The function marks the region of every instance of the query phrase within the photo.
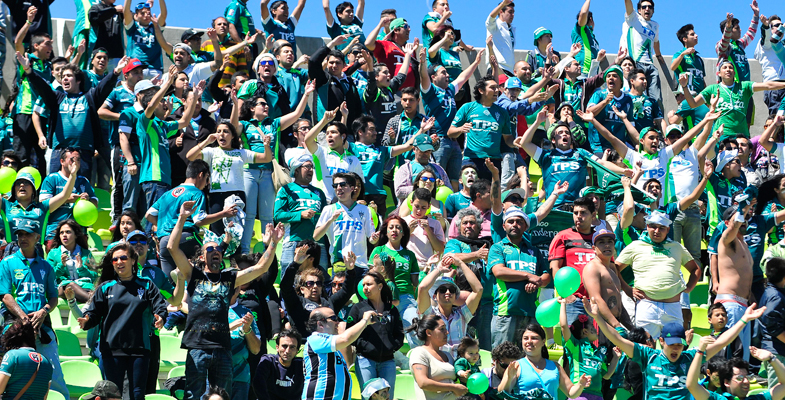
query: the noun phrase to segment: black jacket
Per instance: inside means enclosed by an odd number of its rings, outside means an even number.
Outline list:
[[[114,5],[105,4],[102,0],[91,6],[88,12],[88,19],[92,27],[96,34],[96,41],[94,45],[96,49],[101,47],[105,49],[109,58],[122,58],[125,54],[125,48],[123,45],[123,14],[117,12]]]
[[[394,352],[402,347],[404,340],[404,334],[402,321],[398,309],[390,304],[385,302],[384,307],[385,313],[389,311],[389,319],[387,323],[377,322],[365,328],[358,339],[354,343],[358,354],[366,358],[376,362],[383,362],[393,359]],[[347,319],[347,328],[353,325],[362,319],[365,312],[371,310],[375,310],[373,306],[367,300],[363,300],[353,305]]]
[[[358,91],[351,77],[347,77],[349,86],[349,90],[345,92],[343,86],[339,80],[325,71],[322,67],[322,63],[330,53],[330,49],[325,46],[321,46],[311,57],[308,63],[309,71],[309,79],[315,80],[316,93],[318,94],[321,102],[327,101],[324,105],[326,110],[333,110],[339,107],[343,101],[346,101],[349,112],[348,120],[346,125],[351,129],[352,122],[362,114],[363,110],[362,102]]]
[[[176,147],[176,141],[181,134],[175,135],[168,139],[170,148],[170,158],[172,165],[171,171],[172,185],[174,188],[186,180],[186,168],[190,163],[186,156],[191,149],[206,139],[212,133],[216,132],[217,123],[213,119],[211,114],[202,108],[199,113],[200,117],[198,123],[198,132],[195,132],[190,122],[182,131],[183,138],[182,147]],[[181,107],[166,120],[178,120],[182,115],[186,107]]]

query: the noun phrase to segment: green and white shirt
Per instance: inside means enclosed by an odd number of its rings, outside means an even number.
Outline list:
[[[357,258],[355,266],[367,269],[368,259],[366,241],[375,230],[370,212],[367,206],[357,203],[348,208],[339,203],[335,203],[325,207],[318,221],[317,226],[328,224],[326,235],[330,243],[331,262],[341,261],[347,252],[353,251]],[[338,210],[342,211],[341,216],[335,221],[329,222],[333,215]]]
[[[286,224],[286,230],[285,241],[302,241],[308,239],[313,239],[313,234],[317,223],[322,213],[322,209],[327,206],[327,201],[323,191],[311,185],[303,186],[293,182],[282,187],[279,190],[275,199],[274,208],[274,219],[275,223],[282,223]],[[302,219],[301,211],[312,210],[317,213],[310,219]]]
[[[169,143],[168,138],[172,137],[178,133],[180,124],[176,121],[164,121],[157,117],[149,118],[142,112],[137,123],[136,131],[139,140],[141,159],[140,158],[139,183],[152,182],[161,182],[171,185],[171,163],[169,151]]]
[[[683,351],[676,362],[671,362],[661,350],[657,350],[635,343],[632,361],[639,364],[644,375],[644,398],[650,400],[687,399],[692,398],[686,386],[687,373],[698,349],[693,348]]]
[[[216,147],[208,147],[202,150],[202,159],[209,164],[211,173],[210,188],[210,193],[235,192],[244,192],[243,169],[244,164],[253,162],[256,153],[252,151],[244,149],[238,149],[226,150]]]
[[[241,121],[243,128],[241,135],[242,147],[257,153],[265,154],[265,149],[263,141],[263,136],[271,136],[270,146],[273,152],[273,158],[277,157],[278,151],[278,144],[280,132],[280,118],[271,119],[269,118],[261,122],[255,119],[248,121]],[[272,170],[272,162],[266,163],[254,163],[252,159],[247,166],[250,169]]]
[[[238,41],[240,41],[245,38],[246,34],[257,31],[256,30],[253,19],[253,16],[247,7],[246,1],[240,0],[232,0],[230,4],[225,8],[224,16],[230,24],[234,25],[240,38],[232,38]]]
[[[332,187],[333,174],[340,172],[352,172],[356,173],[365,180],[362,166],[358,158],[347,151],[342,154],[323,146],[319,146],[314,154],[313,152],[314,172],[311,184],[316,187],[324,191],[328,202],[332,202],[334,195],[334,190]]]
[[[608,348],[604,346],[597,348],[586,338],[578,339],[572,335],[569,341],[564,342],[563,337],[564,358],[566,362],[565,372],[570,375],[570,380],[574,383],[578,382],[582,374],[585,374],[591,378],[591,386],[584,388],[584,392],[598,396],[602,396],[602,386],[603,376],[607,371],[607,366],[605,361]]]
[[[682,73],[689,73],[688,88],[691,91],[698,93],[702,92],[705,88],[705,68],[703,59],[702,59],[697,51],[693,54],[688,54],[683,57],[674,74],[677,81]],[[674,54],[673,57],[675,59],[687,49],[683,47],[683,49]]]

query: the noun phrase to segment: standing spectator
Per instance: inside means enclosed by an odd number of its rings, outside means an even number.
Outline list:
[[[276,41],[272,51],[276,58],[278,63],[277,71],[275,75],[276,80],[288,95],[289,105],[290,110],[296,109],[297,105],[304,95],[309,76],[307,69],[301,69],[300,66],[307,65],[310,56],[303,55],[295,61],[296,53],[296,48],[294,44],[287,41],[279,40]],[[310,109],[306,109],[306,114],[310,120],[311,113]],[[287,7],[285,2],[280,7]],[[294,131],[295,139],[298,132]],[[262,77],[266,76],[263,73]]]
[[[749,27],[742,38],[740,26],[740,21],[730,13],[726,13],[726,19],[720,22],[720,29],[723,34],[722,39],[716,43],[715,50],[718,57],[717,65],[718,81],[721,76],[721,67],[723,63],[727,61],[734,65],[735,72],[734,82],[740,83],[750,81],[751,77],[750,67],[746,54],[746,47],[752,43],[756,34],[760,17],[757,1],[753,0],[750,5],[753,12],[753,17]]]
[[[188,44],[180,42],[173,46],[164,39],[160,26],[154,20],[152,24],[156,35],[156,39],[166,55],[170,56],[173,63],[177,68],[177,74],[184,73],[188,76],[188,85],[195,86],[201,81],[210,79],[214,71],[221,68],[224,59],[221,47],[219,43],[217,34],[215,28],[208,28],[206,33],[213,47],[214,60],[197,62],[193,48]],[[227,49],[227,54],[231,54],[236,48]],[[164,79],[168,79],[168,74],[164,74]],[[233,0],[236,2],[242,1],[240,0]]]
[[[151,79],[163,73],[162,49],[155,37],[155,25],[166,27],[167,8],[165,0],[160,0],[160,12],[154,25],[151,7],[153,2],[141,2],[132,7],[131,0],[125,0],[123,8],[123,22],[127,41],[126,56],[137,59],[146,65],[143,76],[147,79]]]
[[[688,85],[688,89],[693,92],[700,93],[706,86],[705,77],[706,75],[704,61],[695,48],[698,44],[698,36],[692,24],[688,24],[681,27],[677,32],[677,38],[683,44],[684,48],[673,55],[673,59],[670,68],[674,72],[677,81],[682,74],[687,74],[689,80]]]
[[[35,351],[36,333],[33,323],[16,320],[5,332],[2,338],[2,345],[7,350],[0,365],[0,393],[6,397],[16,398],[18,397],[40,399],[46,398],[50,387],[54,369],[51,361],[41,354]]]
[[[382,18],[377,26],[370,34],[364,42],[367,49],[372,52],[374,56],[380,63],[384,63],[396,75],[402,72],[403,62],[405,56],[405,52],[404,48],[410,38],[411,28],[407,21],[402,18],[395,18],[389,25],[390,32],[384,40],[376,40],[376,35],[385,23],[386,19]],[[407,76],[401,88],[414,87],[418,78],[415,72],[419,66],[416,59],[409,66],[408,70],[404,71]],[[416,48],[420,42],[416,37],[413,42]],[[446,0],[435,0],[440,1],[446,3]]]
[[[471,202],[467,208],[470,208],[479,211],[482,217],[483,221],[480,225],[481,227],[480,236],[486,237],[491,236],[491,210],[492,206],[491,191],[491,184],[485,180],[479,180],[473,184],[470,190],[470,198]],[[450,225],[446,236],[450,239],[456,238],[461,234],[460,221],[454,219]]]
[[[403,109],[402,113],[393,117],[389,120],[385,129],[385,136],[382,140],[382,144],[389,145],[397,145],[405,143],[422,132],[428,135],[432,135],[431,131],[435,122],[435,117],[428,118],[419,112],[420,92],[414,87],[406,87],[401,90],[401,104]],[[430,160],[430,152],[426,160],[425,154],[421,154],[422,158],[418,160],[416,151],[411,151],[398,156],[395,160],[394,165],[398,167],[404,166],[406,161],[416,160],[422,165],[426,165]],[[415,140],[415,150],[420,142],[424,144],[427,140],[420,138]],[[431,152],[435,150],[436,143],[432,140],[427,142],[434,147]],[[392,168],[391,163],[384,167],[388,169]],[[445,172],[443,181],[447,182],[447,176]],[[412,177],[417,173],[411,173]],[[396,195],[400,196],[397,192]]]
[[[530,224],[527,216],[519,207],[510,207],[504,213],[504,229],[507,235],[502,241],[491,246],[488,258],[488,264],[495,279],[493,320],[490,324],[494,348],[506,341],[513,341],[522,334],[527,326],[534,321],[534,304],[537,297],[537,289],[546,287],[551,281],[550,272],[547,261],[540,251],[523,238],[524,231]]]
[[[294,54],[295,53],[296,45],[295,28],[299,21],[307,0],[298,0],[297,4],[290,16],[288,3],[284,0],[276,0],[270,3],[268,11],[268,4],[271,0],[262,0],[260,5],[262,21],[264,30],[267,35],[273,35],[273,39],[278,40],[284,40],[290,43]]]
[[[445,217],[451,221],[457,214],[460,210],[469,206],[471,202],[470,191],[471,187],[477,180],[476,166],[472,163],[466,163],[461,166],[460,181],[460,185],[453,185],[454,188],[460,187],[460,191],[454,193],[448,196],[447,200],[445,202]]]
[[[244,51],[230,52],[229,50],[239,45],[241,50],[251,43],[251,39],[255,39],[256,30],[243,38],[233,38],[229,31],[229,23],[227,19],[223,17],[218,17],[213,20],[211,25],[216,31],[222,54],[232,54],[229,60],[224,60],[222,67],[222,74],[217,84],[222,88],[230,84],[231,79],[236,72],[244,72],[248,67],[248,58],[251,54]],[[205,41],[201,47],[201,51],[210,54],[215,52],[212,41]]]
[[[282,331],[275,337],[276,349],[276,354],[263,355],[256,369],[253,387],[259,399],[282,400],[289,400],[301,398],[303,390],[304,377],[303,372],[303,358],[296,356],[301,346],[302,337],[296,331],[287,329]]]
[[[534,49],[527,52],[525,58],[526,62],[530,64],[535,77],[539,77],[543,75],[546,70],[560,61],[560,57],[559,53],[554,51],[552,45],[552,32],[548,29],[544,27],[539,27],[534,32]]]
[[[50,10],[50,6],[51,2],[47,0],[30,0],[25,2],[21,2],[12,0],[3,0],[10,12],[7,16],[10,18],[11,37],[16,37],[23,28],[27,27],[28,29],[22,39],[23,43],[27,45],[34,43],[33,36],[41,35],[47,37],[51,37],[52,33],[52,24]],[[39,11],[34,18],[30,18],[28,12],[32,7]]]
[[[355,343],[357,355],[356,364],[358,382],[361,387],[374,378],[383,378],[394,388],[396,376],[396,368],[393,354],[403,345],[404,337],[403,324],[398,308],[393,306],[393,293],[380,272],[370,271],[361,281],[364,298],[351,307],[347,321],[347,329],[351,327],[361,320],[366,311],[374,311],[377,315],[375,319],[378,323],[374,324],[371,329],[367,329],[362,332]],[[391,390],[390,397],[394,398]]]
[[[477,167],[478,176],[483,179],[491,179],[490,173],[483,160],[489,157],[497,168],[501,168],[501,158],[500,147],[503,141],[512,146],[512,132],[510,128],[510,119],[509,114],[495,103],[498,97],[499,85],[492,76],[479,79],[473,90],[473,97],[475,101],[464,105],[459,109],[448,131],[448,135],[456,138],[462,134],[466,134],[466,147],[464,151],[464,156],[474,163]]]
[[[411,237],[407,248],[415,253],[420,270],[425,270],[426,265],[431,257],[443,252],[445,241],[444,229],[439,221],[434,218],[430,218],[427,213],[431,208],[432,192],[425,188],[418,188],[412,192],[411,203],[411,213],[403,218],[408,225],[411,233]]]
[[[382,26],[376,37],[377,40],[385,40],[385,38],[391,31],[390,27],[390,23],[397,18],[397,11],[394,9],[383,9],[380,15],[380,21]]]
[[[266,251],[257,264],[242,271],[221,269],[224,261],[222,244],[206,240],[201,247],[202,252],[194,266],[180,249],[180,241],[186,221],[196,210],[194,201],[185,201],[180,207],[176,223],[172,231],[171,240],[167,242],[167,248],[180,272],[188,283],[187,288],[190,301],[188,305],[189,311],[181,347],[188,349],[186,364],[186,382],[185,399],[192,400],[200,398],[205,392],[207,383],[232,389],[232,368],[231,341],[228,314],[231,294],[235,288],[251,281],[265,273],[273,261],[275,248],[283,235],[283,227],[279,226],[270,233]]]
[[[69,392],[61,369],[55,332],[51,328],[50,312],[57,309],[58,295],[53,269],[38,252],[37,245],[40,241],[41,226],[38,221],[28,220],[27,224],[14,226],[14,234],[17,239],[18,250],[0,261],[0,292],[2,296],[4,324],[18,323],[31,324],[36,333],[32,343],[24,343],[34,348],[51,363],[53,370],[51,377],[51,390],[57,391],[67,398]],[[38,290],[27,290],[34,287]]]
[[[592,61],[599,59],[600,47],[594,33],[595,23],[590,7],[591,0],[585,0],[577,17],[577,21],[571,33],[571,40],[573,44],[580,44],[581,48],[574,58],[578,62],[582,76],[588,76],[591,67]]]
[[[785,79],[785,66],[782,65],[785,60],[785,47],[781,40],[784,29],[782,23],[781,18],[775,14],[768,18],[762,17],[761,37],[755,49],[754,56],[761,64],[763,80],[765,82],[770,80]],[[776,114],[780,104],[785,97],[785,90],[780,89],[776,91],[769,91],[764,94],[764,100],[768,108],[768,115]],[[767,37],[767,31],[770,31],[771,38]]]
[[[154,328],[161,329],[167,316],[166,304],[157,287],[150,280],[137,277],[138,256],[130,244],[120,243],[106,253],[100,267],[101,273],[94,296],[84,312],[84,316],[78,320],[81,329],[86,330],[100,325],[100,339],[101,363],[107,378],[122,389],[125,375],[128,374],[129,392],[133,400],[143,400],[146,392],[148,367],[150,354],[150,331]]]
[[[247,35],[256,33],[253,17],[247,6],[247,0],[231,0],[231,1],[224,10],[224,16],[229,23],[229,33],[234,41],[239,41]],[[220,58],[216,52],[216,60]]]
[[[337,50],[332,50],[326,46],[322,46],[312,55],[308,62],[309,77],[314,80],[318,97],[316,119],[322,119],[327,111],[337,109],[345,102],[350,114],[345,124],[351,124],[362,112],[362,101],[354,81],[343,72],[345,65],[343,53]],[[325,59],[328,67],[323,68]]]
[[[74,292],[78,303],[85,303],[90,298],[95,287],[95,282],[99,275],[96,269],[96,262],[89,248],[87,237],[82,228],[72,219],[60,221],[54,232],[54,237],[51,249],[47,255],[47,261],[53,267],[55,274],[55,281],[58,287],[58,293],[60,297],[65,298],[64,289],[69,286]]]
[[[73,218],[73,208],[76,202],[81,200],[88,201],[98,207],[98,199],[95,194],[92,185],[88,179],[82,175],[78,175],[71,193],[68,193],[68,202],[49,214],[47,221],[45,240],[53,240],[59,223],[68,219]],[[67,185],[70,178],[70,164],[81,164],[80,152],[73,148],[66,148],[60,154],[60,169],[55,173],[49,175],[44,178],[40,188],[39,197],[39,201],[47,200],[52,198],[63,191]]]
[[[377,322],[380,316],[373,310],[367,310],[352,328],[345,329],[342,333],[338,333],[338,318],[332,309],[325,307],[320,307],[311,312],[308,321],[308,327],[313,333],[307,338],[303,354],[310,361],[304,364],[304,370],[305,380],[301,397],[304,400],[348,400],[351,396],[351,388],[352,384],[348,368],[349,364],[344,358],[341,352],[357,340],[368,326]]]
[[[452,12],[448,0],[433,0],[431,6],[433,10],[425,15],[422,22],[422,33],[421,35],[424,48],[430,48],[433,43],[433,38],[437,29],[444,26],[452,26],[452,22],[451,18]],[[466,45],[462,40],[456,40],[460,43],[454,45],[456,47],[460,46],[463,51],[470,51],[475,50],[473,46]]]
[[[448,344],[450,336],[446,321],[437,314],[428,314],[421,319],[415,321],[410,330],[416,333],[418,340],[423,343],[412,351],[409,358],[409,366],[416,384],[415,391],[418,399],[433,400],[454,400],[467,393],[467,387],[454,381],[458,378],[453,365],[455,359],[451,352],[443,349]]]
[[[357,6],[356,13],[354,7],[349,1],[343,1],[336,6],[335,10],[338,21],[335,20],[330,9],[330,0],[322,0],[322,4],[326,20],[327,32],[332,39],[342,35],[346,35],[347,41],[343,44],[337,45],[336,50],[343,50],[353,38],[357,38],[360,43],[364,43],[366,39],[362,29],[364,23],[363,18],[364,14],[365,0],[357,0]]]
[[[651,19],[654,13],[654,0],[640,0],[637,4],[637,12],[633,9],[632,0],[625,0],[625,20],[622,27],[623,34],[620,40],[620,48],[624,48],[635,63],[636,67],[643,70],[646,76],[647,86],[647,95],[661,104],[662,100],[659,72],[654,64],[654,57],[664,66],[664,58],[660,52],[659,31],[659,24]]]
[[[514,63],[515,35],[516,29],[512,25],[515,15],[515,4],[510,0],[502,0],[493,10],[486,19],[485,24],[487,35],[492,37],[493,49],[493,53],[500,68],[505,75],[510,76],[514,76],[513,71]],[[488,52],[488,60],[485,61],[490,65],[490,52]]]
[[[121,58],[125,55],[123,43],[123,23],[124,9],[122,5],[115,5],[116,0],[100,0],[92,5],[87,12],[87,16],[95,36],[95,48],[103,48],[107,50],[107,56],[109,59],[107,65],[107,69],[114,69],[119,62]]]
[[[629,73],[628,80],[630,87],[629,94],[633,102],[632,112],[629,116],[636,129],[640,132],[646,128],[652,128],[659,132],[664,131],[665,125],[663,122],[663,114],[661,109],[655,100],[645,94],[647,84],[645,72],[641,69],[636,68]]]
[[[249,364],[253,356],[260,352],[262,343],[261,334],[251,310],[237,302],[242,286],[237,286],[231,301],[232,305],[229,309],[229,316],[232,358],[232,374],[233,378],[232,387],[232,400],[248,400],[251,388],[251,376]]]
[[[586,107],[586,112],[592,113],[600,124],[611,132],[618,139],[626,143],[635,143],[634,137],[627,140],[629,132],[626,126],[613,108],[628,115],[632,115],[634,109],[632,97],[626,92],[622,90],[624,78],[622,69],[615,65],[607,69],[603,75],[608,88],[595,91],[592,95]],[[602,153],[605,148],[611,147],[609,142],[599,134],[596,124],[591,124],[588,133],[588,137],[592,152],[596,154]],[[649,0],[643,0],[644,3],[649,3]]]

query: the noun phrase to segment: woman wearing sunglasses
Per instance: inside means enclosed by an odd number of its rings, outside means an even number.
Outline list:
[[[99,325],[100,333],[99,345],[101,356],[100,365],[107,379],[115,383],[122,393],[126,372],[130,386],[129,391],[133,400],[143,400],[145,395],[148,375],[148,367],[151,350],[149,338],[154,328],[161,329],[167,316],[166,302],[156,286],[149,280],[137,277],[137,253],[129,243],[120,243],[107,252],[101,264],[101,273],[95,293],[82,318],[78,318],[79,325],[84,331]]]
[[[431,192],[431,197],[430,206],[428,213],[442,225],[442,229],[446,232],[448,224],[444,217],[445,213],[445,207],[444,203],[436,198],[436,193],[439,186],[444,186],[435,169],[429,165],[423,168],[414,178],[414,189],[425,188]],[[401,217],[405,217],[411,214],[411,201],[410,199],[399,207],[399,213]]]
[[[89,250],[88,239],[82,227],[71,218],[58,223],[53,241],[54,245],[47,255],[47,260],[55,271],[55,280],[58,287],[58,293],[60,297],[65,298],[64,290],[67,286],[73,289],[76,300],[80,303],[86,302],[93,292],[95,280],[99,277],[95,268],[96,262]]]

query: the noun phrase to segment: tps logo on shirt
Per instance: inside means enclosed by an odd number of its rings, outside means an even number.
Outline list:
[[[336,231],[363,231],[363,221],[356,221],[348,220],[346,221],[335,221]]]
[[[482,120],[473,120],[472,123],[472,129],[485,131],[498,130],[499,126],[499,123],[494,121],[494,122]]]
[[[576,161],[572,161],[568,162],[557,162],[552,165],[554,172],[574,172],[580,170],[580,164]]]

